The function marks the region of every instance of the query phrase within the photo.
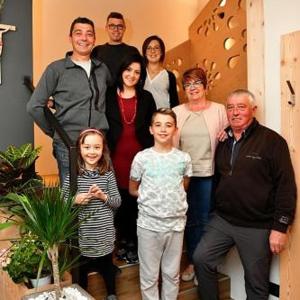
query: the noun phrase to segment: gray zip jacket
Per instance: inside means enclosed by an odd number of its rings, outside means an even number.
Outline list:
[[[55,103],[55,115],[58,120],[73,142],[75,142],[80,131],[88,127],[93,127],[104,130],[108,130],[108,123],[105,114],[105,99],[106,89],[111,79],[110,73],[105,64],[96,59],[92,58],[90,77],[88,78],[86,71],[81,67],[75,64],[70,58],[70,52],[66,57],[50,64],[44,72],[32,96],[27,105],[27,111],[44,133],[55,139],[60,139],[45,118],[43,109],[47,104],[48,98],[52,96]]]

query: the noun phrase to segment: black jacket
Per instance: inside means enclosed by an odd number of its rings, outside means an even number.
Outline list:
[[[153,136],[150,134],[149,129],[153,112],[156,110],[156,107],[152,94],[147,91],[142,90],[140,95],[138,95],[137,100],[137,110],[135,122],[135,128],[136,136],[143,149],[153,146]],[[107,134],[107,139],[109,148],[112,153],[114,151],[123,128],[122,122],[122,118],[118,102],[117,93],[117,88],[109,88],[107,92],[106,99],[106,116],[108,121],[109,127]]]
[[[244,133],[243,136],[234,146],[238,148],[238,152],[232,158],[234,140],[229,129],[229,137],[225,142],[219,143],[216,152],[216,175],[218,178],[216,193],[216,213],[234,225],[257,228],[268,228],[283,232],[287,230],[288,225],[292,223],[294,217],[296,201],[296,187],[293,169],[287,144],[285,140],[277,133],[261,125],[255,119]]]
[[[179,105],[179,100],[177,90],[177,84],[175,75],[170,71],[167,70],[169,81],[169,89],[170,103],[170,107],[172,108],[178,105]]]

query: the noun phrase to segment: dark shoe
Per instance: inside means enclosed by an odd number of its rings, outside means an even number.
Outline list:
[[[126,263],[129,264],[135,264],[139,262],[137,252],[133,250],[129,251],[127,251],[126,256]]]
[[[126,260],[126,254],[127,252],[125,248],[121,248],[117,250],[116,255],[119,261],[120,260]]]

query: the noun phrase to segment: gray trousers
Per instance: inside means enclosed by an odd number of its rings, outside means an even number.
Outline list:
[[[137,228],[138,242],[138,251],[140,266],[140,281],[142,297],[143,300],[176,300],[178,295],[180,278],[180,263],[182,251],[184,232],[177,232],[173,231],[165,232],[157,232],[145,229],[138,226]],[[161,297],[159,297],[158,283],[160,270],[161,270],[162,282]]]
[[[245,273],[245,287],[247,296],[247,300],[267,300],[269,293],[269,274],[272,255],[270,250],[269,241],[270,229],[260,229],[237,226],[231,224],[216,214],[206,227],[206,231],[195,251],[193,257],[196,271],[196,275],[199,283],[198,290],[201,300],[215,300],[219,299],[218,295],[217,268],[222,262],[229,250],[236,245]]]

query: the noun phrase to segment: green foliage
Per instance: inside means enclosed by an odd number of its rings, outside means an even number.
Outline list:
[[[14,241],[12,245],[5,254],[5,259],[3,259],[2,264],[3,270],[7,271],[12,280],[16,283],[24,282],[28,283],[29,279],[37,277],[40,269],[42,275],[47,275],[51,274],[51,263],[47,256],[45,249],[46,248],[44,243],[37,239],[37,237],[31,233],[27,233],[18,240]]]
[[[73,197],[68,197],[66,200],[62,191],[59,187],[52,187],[50,188],[45,188],[42,190],[28,195],[8,194],[7,198],[14,201],[19,202],[22,206],[26,214],[24,217],[24,228],[32,232],[49,247],[51,247],[56,244],[60,244],[77,236],[78,224],[76,224],[79,208],[73,206]]]
[[[36,235],[38,239],[42,242],[52,263],[52,268],[54,280],[54,283],[59,290],[59,276],[58,257],[59,253],[58,248],[73,239],[77,238],[78,226],[79,228],[78,216],[80,209],[79,207],[73,206],[74,197],[64,197],[62,190],[58,187],[51,187],[26,195],[10,194],[6,196],[9,200],[20,204],[24,208],[23,227],[26,231],[29,231]]]
[[[34,149],[31,144],[25,144],[17,148],[17,147],[11,145],[4,152],[0,151],[0,195],[4,196],[10,192],[19,193],[23,193],[33,188],[37,187],[41,187],[42,183],[41,178],[35,173],[34,168],[34,163],[37,158],[41,148]]]

